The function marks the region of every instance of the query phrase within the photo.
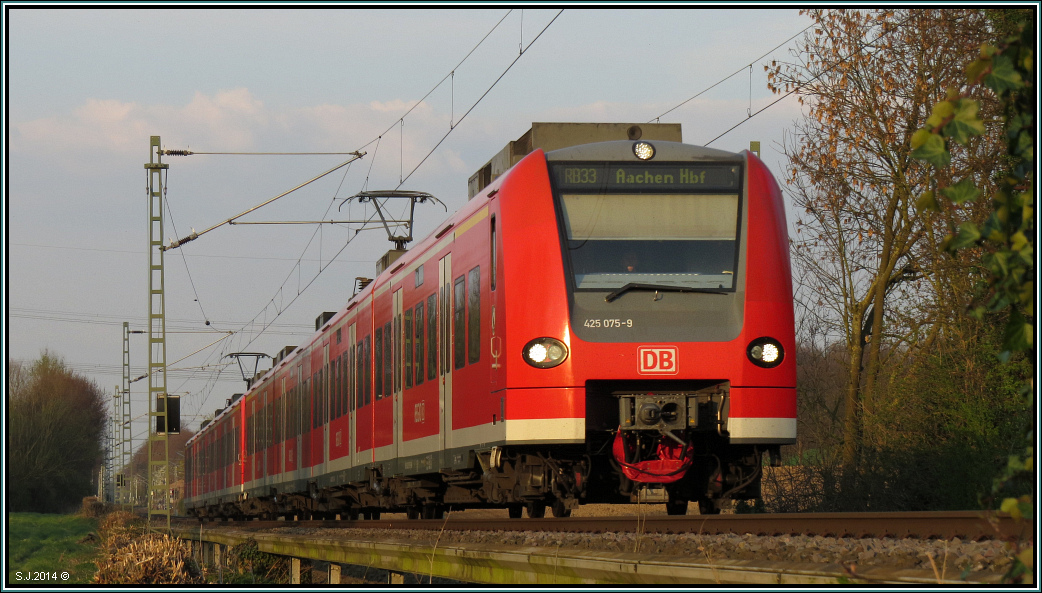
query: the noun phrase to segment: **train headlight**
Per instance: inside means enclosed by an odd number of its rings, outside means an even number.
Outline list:
[[[567,358],[568,350],[564,343],[554,338],[542,337],[530,341],[524,346],[522,354],[526,362],[531,365],[538,368],[552,368],[562,363]]]
[[[651,160],[655,155],[655,149],[649,142],[636,142],[633,146],[633,151],[636,157],[641,160]]]
[[[751,362],[759,366],[766,368],[772,368],[778,366],[782,361],[784,357],[784,351],[781,345],[777,340],[767,337],[763,337],[752,341],[747,348],[747,354]]]

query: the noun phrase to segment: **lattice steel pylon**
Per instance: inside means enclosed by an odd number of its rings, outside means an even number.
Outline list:
[[[166,517],[166,530],[170,531],[171,505],[170,497],[169,448],[167,425],[166,348],[163,235],[164,231],[163,206],[164,193],[162,172],[170,166],[161,162],[162,153],[160,136],[150,136],[150,161],[143,166],[147,169],[149,209],[149,258],[148,269],[149,279],[148,308],[149,361],[148,372],[149,391],[148,488],[148,519],[150,528],[155,527],[152,520],[154,515]]]
[[[132,510],[132,501],[131,494],[133,470],[132,465],[133,450],[132,445],[132,414],[130,398],[130,360],[129,341],[130,331],[128,322],[123,322],[123,377],[121,397],[120,424],[119,442],[118,446],[119,460],[117,483],[117,504],[123,505],[126,510]]]
[[[113,398],[112,421],[110,437],[109,458],[109,467],[106,482],[108,490],[105,497],[106,503],[118,504],[118,479],[119,469],[118,465],[120,458],[120,434],[119,430],[121,393],[119,385],[114,386]]]

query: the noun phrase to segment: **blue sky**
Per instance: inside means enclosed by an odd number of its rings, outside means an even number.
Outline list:
[[[5,209],[7,337],[5,359],[30,360],[47,348],[109,392],[121,382],[122,320],[142,330],[147,312],[147,206],[144,168],[150,135],[160,135],[166,148],[216,152],[302,151],[327,152],[368,151],[364,159],[254,214],[251,220],[311,220],[331,217],[341,200],[364,189],[394,188],[432,149],[453,124],[455,130],[401,187],[432,192],[453,211],[466,202],[467,177],[536,121],[647,122],[744,67],[742,72],[661,119],[682,125],[685,142],[702,145],[776,99],[767,89],[762,64],[787,58],[792,42],[757,60],[811,23],[794,9],[565,9],[510,9],[492,6],[462,9],[133,8],[40,9],[7,4]],[[350,296],[353,277],[373,275],[373,262],[390,246],[381,232],[361,232],[334,262],[329,261],[352,233],[340,227],[293,226],[225,226],[166,256],[168,328],[168,352],[170,392],[181,393],[186,425],[192,427],[244,386],[234,366],[217,373],[223,354],[243,350],[276,353],[282,346],[303,343],[319,312],[337,310]],[[167,237],[208,227],[287,190],[341,162],[345,157],[198,156],[169,158]],[[779,145],[801,110],[792,98],[783,100],[710,145],[737,152],[760,140],[764,158],[778,177],[784,172]],[[416,237],[422,237],[448,215],[441,208],[418,207]],[[263,323],[296,297],[264,335],[243,332],[221,338],[256,317]],[[132,337],[131,362],[137,377],[148,361],[143,337]],[[519,54],[522,45],[529,49],[464,120],[458,121]],[[135,414],[145,413],[145,381],[133,384]],[[396,126],[401,116],[456,67],[454,74]],[[502,18],[500,24],[462,65],[456,66]]]

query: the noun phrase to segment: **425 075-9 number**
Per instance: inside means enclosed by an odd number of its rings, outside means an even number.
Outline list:
[[[632,328],[634,324],[632,319],[610,319],[587,319],[584,323],[584,327],[591,328]]]

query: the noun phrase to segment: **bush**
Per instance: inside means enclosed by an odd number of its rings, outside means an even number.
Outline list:
[[[93,482],[102,459],[108,400],[97,384],[69,370],[61,359],[46,352],[29,366],[9,361],[7,413],[7,466],[9,487],[6,493],[9,511],[50,513],[73,512],[84,497],[94,490]]]
[[[98,518],[104,516],[111,510],[107,504],[99,500],[94,496],[92,496],[83,498],[81,508],[80,515],[89,518]]]

